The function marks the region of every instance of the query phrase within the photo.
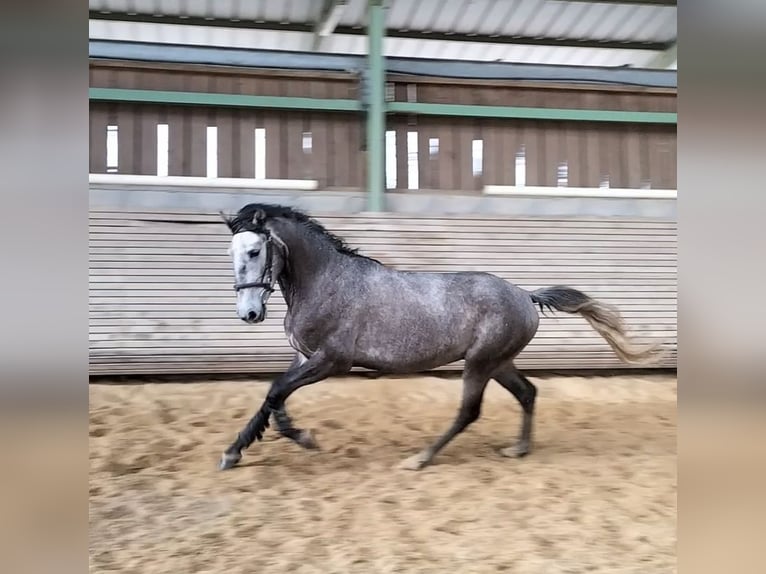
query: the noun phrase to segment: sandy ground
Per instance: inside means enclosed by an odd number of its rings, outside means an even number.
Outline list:
[[[676,516],[676,378],[648,377],[532,379],[539,389],[534,451],[524,459],[501,458],[496,449],[512,444],[520,423],[520,409],[514,399],[495,382],[489,386],[481,419],[446,448],[430,467],[417,472],[396,469],[398,462],[417,451],[448,427],[460,398],[460,382],[433,377],[331,380],[299,390],[288,403],[296,425],[314,429],[321,451],[305,451],[269,430],[263,442],[252,445],[238,469],[220,473],[216,467],[220,455],[265,394],[266,385],[241,382],[169,383],[128,386],[90,385],[90,572],[179,573],[200,572],[240,573],[466,573],[501,572],[546,574],[596,572],[649,574],[675,572]]]

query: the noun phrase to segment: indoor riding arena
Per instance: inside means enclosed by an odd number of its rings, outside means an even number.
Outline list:
[[[89,0],[90,132],[89,296],[90,420],[90,571],[134,573],[572,573],[666,574],[676,571],[676,364],[677,352],[676,99],[676,2],[651,0],[219,0],[214,3],[149,0]],[[361,254],[398,270],[488,272],[530,291],[564,284],[619,309],[630,338],[661,350],[658,360],[642,365],[625,363],[585,316],[540,307],[538,333],[513,362],[537,389],[530,450],[524,457],[510,456],[529,414],[502,384],[490,379],[477,419],[417,472],[401,464],[447,432],[461,408],[463,360],[413,373],[391,375],[362,368],[299,388],[286,403],[295,425],[311,432],[317,448],[305,449],[278,432],[276,418],[235,467],[220,471],[221,455],[266,400],[272,381],[308,359],[284,326],[289,309],[278,286],[268,301],[266,319],[254,325],[239,319],[228,217],[249,203],[283,205],[303,212]]]

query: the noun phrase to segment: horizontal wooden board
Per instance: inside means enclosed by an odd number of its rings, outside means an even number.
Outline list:
[[[556,236],[566,233],[613,233],[617,235],[628,233],[647,233],[653,231],[661,235],[667,235],[677,230],[676,223],[668,221],[647,222],[643,221],[627,221],[614,218],[590,221],[555,218],[516,218],[512,216],[492,219],[473,220],[458,216],[436,220],[420,220],[409,215],[407,220],[390,220],[340,216],[314,218],[330,230],[345,234],[370,231],[396,234],[402,232],[427,233],[474,233],[484,228],[492,234],[510,231],[546,232]],[[89,232],[104,231],[118,231],[124,233],[170,233],[174,234],[199,233],[225,236],[230,232],[222,220],[212,218],[175,220],[162,214],[142,219],[136,219],[127,213],[125,217],[115,214],[116,219],[98,219],[92,217]]]
[[[176,341],[214,341],[220,339],[224,333],[227,340],[245,340],[264,345],[274,340],[274,334],[281,335],[281,331],[254,328],[247,330],[244,325],[238,326],[237,324],[217,327],[207,326],[202,330],[197,326],[190,326],[185,328],[160,325],[145,326],[141,331],[135,328],[111,329],[90,329],[89,336],[91,343],[121,339],[133,341],[157,341],[161,340]],[[589,334],[589,326],[583,320],[582,324],[566,323],[568,324],[544,325],[539,329],[535,340],[550,338],[559,338],[570,335]],[[675,326],[672,322],[664,324],[661,329],[656,321],[642,323],[632,321],[629,327],[646,337],[666,337],[675,335]],[[280,337],[280,345],[284,338]]]
[[[202,329],[212,325],[230,326],[240,328],[246,326],[236,316],[235,310],[231,307],[227,310],[203,311],[191,313],[187,311],[159,308],[154,310],[136,309],[107,309],[91,307],[90,312],[90,328],[93,332],[100,327],[126,332],[138,326],[151,330],[158,328],[167,329],[173,325],[186,325]],[[649,309],[627,311],[621,307],[621,315],[628,326],[649,324],[654,325],[666,324],[675,326],[677,321],[677,310],[660,311]],[[268,320],[258,325],[249,327],[260,331],[271,330],[283,331],[283,314],[270,307]],[[541,329],[545,329],[548,322],[569,320],[573,315],[547,315],[541,323]]]
[[[132,207],[123,209],[114,207],[98,206],[92,206],[89,211],[89,217],[94,220],[104,218],[110,219],[131,220],[149,217],[168,216],[184,220],[191,217],[195,217],[216,222],[220,222],[220,217],[217,213],[191,208],[148,208]],[[469,213],[450,216],[425,214],[427,213],[408,214],[404,220],[400,214],[392,212],[380,212],[378,213],[332,214],[313,213],[313,217],[320,219],[331,217],[351,221],[359,220],[392,221],[397,223],[406,224],[413,221],[431,221],[435,222],[456,221],[490,221],[500,225],[510,219],[483,213]],[[595,216],[584,216],[572,221],[572,226],[585,222],[614,221],[620,222],[624,221],[649,224],[660,221],[671,224],[676,223],[663,219],[634,216],[613,217]],[[571,221],[567,218],[559,217],[538,216],[534,217],[524,217],[525,221]]]
[[[217,294],[230,300],[234,300],[235,294],[229,283],[223,284],[218,281],[212,282],[200,282],[192,287],[182,282],[150,283],[143,281],[101,281],[93,280],[90,284],[91,297],[108,294],[123,293],[126,285],[130,285],[132,289],[143,289],[150,285],[163,285],[157,294],[165,294],[169,291],[180,292],[185,296],[191,296],[200,289],[215,290]],[[644,298],[671,298],[675,300],[675,284],[671,282],[661,283],[648,283],[640,285],[598,285],[578,283],[575,287],[590,295],[599,298],[623,298],[627,299]],[[272,305],[280,305],[279,298],[272,300]]]
[[[444,240],[462,239],[486,240],[488,234],[491,238],[510,237],[524,237],[544,235],[553,239],[585,236],[618,241],[630,236],[660,238],[676,243],[675,229],[661,228],[650,229],[642,228],[595,228],[591,227],[565,229],[554,227],[532,227],[511,225],[498,228],[488,228],[479,225],[457,229],[451,228],[443,229],[382,227],[374,225],[348,229],[341,226],[328,226],[328,230],[347,238],[386,239],[395,238],[409,240],[425,239]],[[139,241],[152,241],[160,237],[183,240],[192,232],[191,226],[175,226],[148,231],[145,227],[137,227],[103,228],[93,228],[89,234],[89,240],[104,235],[128,235]],[[227,228],[209,228],[203,225],[194,225],[193,234],[204,241],[227,240],[231,237]]]

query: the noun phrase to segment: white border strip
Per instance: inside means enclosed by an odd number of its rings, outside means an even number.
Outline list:
[[[89,184],[119,185],[140,185],[163,186],[221,188],[288,190],[304,191],[318,189],[318,180],[266,179],[236,178],[216,178],[181,176],[161,176],[117,174],[89,174]]]
[[[504,195],[520,197],[605,198],[642,199],[677,199],[677,190],[667,189],[632,189],[598,188],[549,187],[525,186],[521,187],[506,185],[486,185],[482,192],[487,195]]]

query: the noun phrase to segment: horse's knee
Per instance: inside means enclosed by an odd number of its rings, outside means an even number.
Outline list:
[[[462,419],[462,423],[466,426],[471,424],[476,421],[480,417],[481,413],[481,403],[476,403],[474,404],[466,405],[461,409],[460,418]]]
[[[273,385],[266,395],[265,404],[272,413],[282,411],[284,410],[285,398],[285,388],[280,385]]]
[[[533,411],[536,399],[537,393],[537,388],[531,383],[527,382],[524,394],[520,402],[522,406],[525,411],[529,412]]]

